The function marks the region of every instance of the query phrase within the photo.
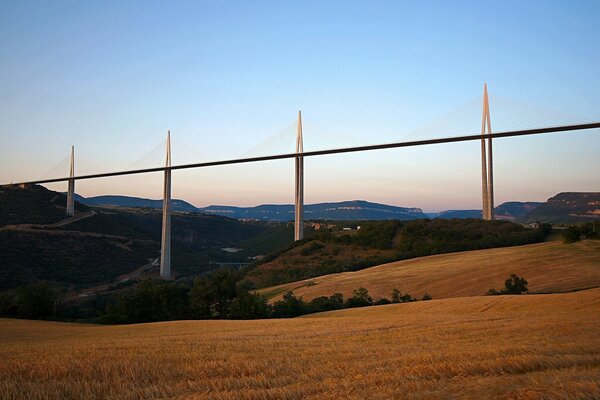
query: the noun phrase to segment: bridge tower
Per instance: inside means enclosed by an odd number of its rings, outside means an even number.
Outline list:
[[[164,179],[162,227],[161,249],[160,268],[160,277],[167,280],[171,279],[171,170],[168,169],[164,171]],[[166,145],[166,159],[165,166],[170,168],[171,164],[170,131],[169,129],[167,136]]]
[[[67,216],[74,216],[75,211],[74,206],[74,199],[75,183],[74,179],[69,179],[68,182],[67,200],[66,213]],[[69,177],[74,177],[74,146],[71,147],[70,166],[70,173]]]
[[[484,82],[483,106],[481,136],[482,134],[481,145],[482,175],[482,218],[485,220],[494,220],[494,196],[493,173],[493,162],[492,139],[491,135],[487,139],[487,150],[485,141],[486,131],[488,136],[492,134],[487,86]]]
[[[295,241],[301,240],[303,237],[303,229],[304,221],[303,217],[304,201],[304,190],[303,167],[303,145],[302,128],[301,111],[298,111],[297,133],[295,165],[295,224],[294,222],[295,233],[294,237]]]

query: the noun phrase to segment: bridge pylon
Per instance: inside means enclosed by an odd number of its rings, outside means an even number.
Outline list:
[[[297,133],[296,146],[295,169],[295,205],[294,238],[296,242],[303,238],[303,229],[304,221],[303,217],[304,203],[304,190],[303,167],[303,145],[302,126],[301,111],[298,111]]]
[[[481,143],[482,177],[482,218],[485,220],[494,220],[494,195],[493,172],[493,168],[492,133],[487,86],[484,82],[483,107],[482,116]],[[487,136],[487,150],[486,147],[486,143],[485,136]]]
[[[75,183],[74,179],[69,179],[68,182],[67,200],[66,213],[67,216],[74,216],[75,211],[74,207],[74,203]],[[71,146],[70,165],[70,173],[69,177],[74,177],[74,146]]]
[[[164,172],[163,202],[161,250],[160,265],[160,277],[166,280],[171,279],[171,170],[167,168]],[[170,131],[170,129],[167,134],[166,145],[166,157],[165,166],[170,168],[171,164]]]

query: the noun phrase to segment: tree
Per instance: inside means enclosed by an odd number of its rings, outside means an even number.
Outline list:
[[[401,293],[397,288],[393,289],[391,296],[391,302],[394,303],[400,303],[401,301],[401,297],[402,297]]]
[[[229,318],[229,303],[238,296],[237,279],[237,273],[231,269],[226,268],[222,268],[211,273],[204,277],[200,277],[195,280],[194,285],[190,293],[190,305],[195,317],[200,319],[211,318]]]
[[[265,298],[259,294],[255,293],[251,293],[244,290],[240,290],[236,298],[231,301],[229,305],[229,317],[235,319],[247,319],[266,318],[270,316],[271,311],[271,307]]]
[[[505,287],[504,294],[515,294],[519,295],[528,291],[528,286],[527,288],[528,282],[523,278],[519,277],[515,274],[511,274],[509,278],[505,282]]]
[[[421,300],[424,301],[432,300],[432,296],[428,293],[426,293],[422,296]]]
[[[0,316],[8,317],[16,315],[16,306],[14,297],[8,293],[0,292]]]
[[[273,307],[273,315],[276,317],[282,317],[282,318],[299,316],[306,313],[306,305],[301,297],[296,297],[292,291],[287,291],[283,296],[282,300],[276,302]]]
[[[107,323],[135,323],[152,322],[173,320],[189,318],[189,306],[188,297],[189,289],[184,286],[160,280],[143,280],[137,287],[129,289],[119,296],[115,302],[107,306],[105,312],[101,317],[101,321]]]
[[[353,291],[353,296],[348,299],[347,304],[348,307],[362,307],[372,305],[373,301],[366,288],[361,287]]]
[[[53,312],[55,303],[57,299],[57,295],[46,282],[42,282],[40,283],[33,283],[18,289],[16,302],[17,316],[21,318],[29,318],[33,319],[38,318],[45,318],[50,316]]]
[[[321,296],[314,299],[308,304],[309,312],[319,312],[326,311],[335,310],[339,309],[343,307],[343,295],[339,293],[335,293],[335,294],[329,297],[325,296]]]
[[[564,243],[572,243],[576,242],[580,240],[581,234],[580,229],[576,226],[571,226],[564,230],[562,234]]]

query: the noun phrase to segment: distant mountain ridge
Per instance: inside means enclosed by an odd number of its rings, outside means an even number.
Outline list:
[[[420,208],[410,208],[393,206],[358,200],[353,201],[333,202],[305,205],[305,219],[342,220],[413,220],[427,217]],[[172,210],[183,212],[195,212],[229,217],[236,219],[247,219],[277,221],[282,222],[294,220],[294,206],[290,204],[277,205],[273,204],[266,204],[253,207],[244,207],[213,205],[206,207],[196,207],[186,201],[178,199],[173,199],[171,204]],[[76,200],[88,206],[106,206],[140,208],[153,208],[158,209],[162,208],[162,200],[158,200],[118,195],[110,195],[91,197],[87,198],[77,195]]]
[[[578,193],[566,192],[560,193],[544,202],[505,202],[495,208],[496,218],[511,221],[561,223],[588,221],[594,218],[600,218],[600,192],[585,192]],[[447,210],[436,213],[424,213],[422,209],[394,206],[360,200],[332,202],[305,205],[305,219],[310,220],[410,220],[428,218],[452,219],[457,218],[481,218],[481,210]],[[220,205],[211,205],[207,207],[197,207],[181,199],[172,199],[172,207],[173,211],[202,213],[240,219],[286,222],[294,219],[294,206],[290,204],[265,204],[252,207],[243,207]],[[76,200],[88,206],[105,206],[162,209],[162,200],[158,200],[116,195],[99,196],[85,198],[77,195]]]
[[[149,199],[119,195],[107,195],[91,197],[86,198],[79,195],[75,195],[75,200],[83,204],[90,206],[111,206],[120,207],[143,208],[147,208],[162,209],[162,200]],[[171,204],[171,210],[185,212],[199,212],[198,208],[183,200],[177,199],[172,199]]]

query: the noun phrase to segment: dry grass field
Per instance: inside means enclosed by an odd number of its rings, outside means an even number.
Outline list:
[[[445,254],[395,262],[365,269],[361,271],[332,274],[264,289],[258,291],[275,300],[280,299],[285,290],[293,290],[295,294],[309,300],[319,296],[329,296],[337,292],[348,296],[359,287],[366,287],[373,298],[389,297],[394,288],[419,298],[426,292],[432,295],[434,299],[453,297],[474,296],[483,295],[491,288],[501,289],[510,273],[514,273],[527,279],[530,291],[541,293],[563,292],[600,286],[600,240],[588,240],[571,244],[564,244],[557,241],[521,246]]]
[[[456,298],[340,311],[287,320],[229,321],[188,321],[120,326],[96,326],[34,321],[0,320],[0,398],[5,399],[381,399],[456,399],[460,398],[535,399],[600,399],[600,288],[572,293],[541,295]]]

